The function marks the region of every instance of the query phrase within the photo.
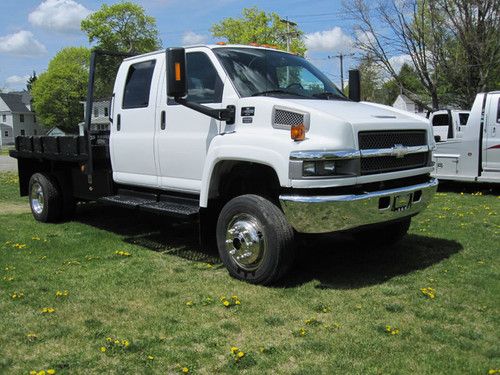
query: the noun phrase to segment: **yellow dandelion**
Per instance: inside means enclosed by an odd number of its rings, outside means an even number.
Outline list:
[[[101,346],[99,350],[103,353],[106,352],[107,349],[105,348],[107,347]]]
[[[239,348],[234,346],[233,345],[230,350],[232,354],[234,354],[238,352],[239,350]]]
[[[226,300],[225,300],[222,302],[225,307],[229,307],[230,306],[230,302]]]
[[[47,372],[48,375],[52,375],[56,374],[56,371],[53,369],[48,369]]]
[[[149,360],[154,360],[154,356],[148,355],[147,358]]]
[[[184,367],[181,369],[182,373],[186,374],[190,372],[189,368],[185,367]]]
[[[434,289],[430,287],[425,287],[420,289],[423,295],[431,299],[433,299],[436,297],[436,293],[435,289]]]

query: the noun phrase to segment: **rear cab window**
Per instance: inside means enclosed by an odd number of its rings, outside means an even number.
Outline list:
[[[465,126],[467,123],[469,117],[469,113],[459,113],[459,125],[461,126]]]
[[[122,109],[141,108],[148,107],[149,103],[150,92],[153,73],[156,64],[156,60],[150,60],[130,65],[128,72],[124,89]]]

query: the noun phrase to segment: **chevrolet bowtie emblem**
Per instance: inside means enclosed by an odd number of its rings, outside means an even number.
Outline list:
[[[391,148],[392,152],[391,150],[392,155],[396,157],[397,158],[403,158],[408,153],[407,148],[407,147],[400,144],[396,144]]]

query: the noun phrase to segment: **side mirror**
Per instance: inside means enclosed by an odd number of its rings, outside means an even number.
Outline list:
[[[360,75],[360,74],[359,70],[349,70],[349,98],[354,101],[359,102],[361,99]]]
[[[180,98],[187,96],[186,71],[186,67],[185,48],[170,48],[166,50],[167,87],[167,97]]]

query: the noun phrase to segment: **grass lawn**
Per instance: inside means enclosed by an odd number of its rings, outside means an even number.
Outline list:
[[[301,239],[299,260],[291,275],[278,287],[253,286],[231,279],[214,254],[198,250],[194,226],[167,222],[157,217],[94,205],[81,206],[75,221],[54,225],[36,223],[29,212],[18,207],[27,199],[17,198],[16,176],[3,174],[0,181],[0,374],[28,374],[31,370],[53,369],[59,374],[125,374],[182,373],[184,366],[190,373],[307,374],[485,374],[500,367],[500,261],[500,202],[498,192],[480,195],[450,191],[438,193],[428,210],[413,220],[409,236],[398,246],[388,249],[362,248],[347,238],[328,236]],[[435,299],[425,295],[420,288],[430,288],[435,291]],[[239,361],[234,359],[240,351],[245,354]],[[230,306],[224,306],[221,296],[225,296]]]
[[[0,155],[9,155],[9,151],[15,148],[13,147],[15,146],[2,146],[0,149]]]

